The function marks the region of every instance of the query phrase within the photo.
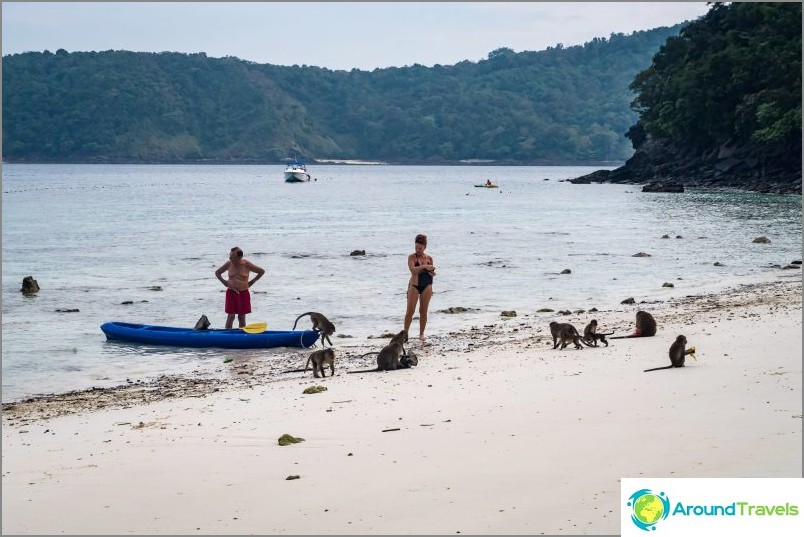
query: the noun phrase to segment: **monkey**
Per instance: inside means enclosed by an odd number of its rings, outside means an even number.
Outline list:
[[[568,323],[563,323],[551,322],[549,326],[554,342],[553,350],[557,348],[560,341],[561,345],[560,349],[564,349],[569,342],[573,342],[576,349],[582,349],[581,341],[588,346],[592,346],[585,342],[574,326]]]
[[[650,313],[641,310],[636,312],[636,328],[634,333],[626,336],[615,336],[609,339],[617,339],[639,337],[650,337],[655,336],[657,325],[655,320]]]
[[[293,329],[295,329],[299,319],[305,315],[309,315],[312,322],[312,329],[320,331],[321,337],[322,347],[325,346],[324,341],[326,340],[331,347],[333,345],[329,337],[336,331],[334,326],[323,314],[316,312],[306,312],[299,316],[294,323]]]
[[[671,361],[671,365],[662,367],[658,367],[644,370],[646,372],[664,369],[668,369],[678,367],[684,367],[685,359],[686,354],[692,355],[696,350],[692,347],[685,350],[687,340],[685,336],[679,335],[669,349],[669,356]]]
[[[607,333],[596,333],[592,335],[592,346],[597,347],[597,340],[605,344],[605,346],[608,346],[608,342],[605,336],[610,336],[613,332]]]
[[[317,350],[310,354],[310,355],[305,366],[304,372],[306,372],[311,361],[312,362],[314,377],[318,379],[320,371],[322,377],[325,377],[324,365],[329,365],[331,372],[331,376],[334,376],[334,366],[335,354],[333,348],[327,348],[325,349]]]
[[[410,368],[418,365],[418,359],[416,354],[412,351],[407,351],[407,353],[403,354],[400,358],[399,368]]]
[[[583,339],[592,346],[598,347],[597,342],[598,340],[602,342],[608,347],[608,343],[605,337],[612,334],[615,332],[605,333],[597,333],[597,329],[598,323],[594,318],[584,329],[584,334]]]
[[[377,354],[377,368],[369,370],[349,371],[346,373],[362,373],[380,371],[396,370],[400,368],[400,357],[405,355],[404,345],[408,340],[408,334],[406,330],[402,330],[392,338],[390,342],[378,352],[365,353],[361,358],[371,355]],[[416,363],[417,365],[418,361],[416,358]]]

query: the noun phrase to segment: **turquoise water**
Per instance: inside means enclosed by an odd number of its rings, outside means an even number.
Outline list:
[[[497,320],[501,310],[616,308],[625,297],[651,301],[681,296],[739,282],[791,274],[770,267],[801,258],[801,197],[689,190],[683,194],[648,194],[628,185],[573,185],[562,180],[589,173],[594,167],[554,167],[309,166],[315,182],[286,185],[282,166],[16,165],[2,167],[3,402],[34,394],[116,384],[166,373],[212,369],[233,353],[261,358],[285,351],[238,351],[144,348],[106,342],[99,325],[110,320],[191,327],[202,313],[217,327],[223,327],[223,289],[213,275],[235,244],[268,273],[252,289],[253,312],[248,322],[267,321],[270,329],[289,329],[300,312],[323,311],[349,339],[332,341],[349,344],[401,327],[407,279],[406,255],[412,252],[414,235],[426,232],[437,269],[428,332],[432,334]],[[26,275],[34,276],[43,290],[34,298],[23,297],[19,290]],[[466,315],[448,315],[436,311],[454,306],[478,309]],[[473,188],[489,177],[501,186],[500,190]],[[760,234],[770,238],[771,244],[751,243]],[[366,257],[349,256],[354,249],[366,250]],[[79,309],[73,313],[58,313],[55,309]],[[631,257],[641,251],[652,257]]]

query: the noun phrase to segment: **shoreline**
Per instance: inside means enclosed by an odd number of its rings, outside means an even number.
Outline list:
[[[282,371],[298,368],[310,353],[319,347],[317,342],[315,347],[301,349],[284,356],[261,361],[250,358],[233,360],[215,370],[185,374],[163,374],[156,378],[140,379],[109,387],[91,387],[55,393],[33,395],[2,403],[3,421],[10,417],[28,422],[88,411],[161,401],[172,397],[200,397],[226,389],[243,389],[292,379]],[[588,312],[581,310],[568,316],[557,311],[529,314],[509,319],[502,319],[477,327],[454,330],[447,334],[428,336],[427,354],[465,352],[487,346],[499,346],[508,343],[521,343],[531,336],[524,334],[515,335],[524,325],[542,335],[541,327],[553,320],[573,323],[582,333],[584,324],[578,320],[597,316],[605,327],[604,315],[617,317],[617,323],[608,325],[607,330],[615,329],[618,335],[629,333],[633,330],[633,319],[621,318],[623,309],[646,309],[652,312],[684,306],[696,306],[699,301],[724,300],[730,305],[743,303],[740,298],[746,291],[753,293],[751,303],[762,300],[756,293],[781,287],[801,285],[801,280],[772,280],[754,278],[738,283],[714,284],[713,291],[677,298],[644,300],[632,306],[619,305],[608,309]],[[347,350],[347,355],[337,352],[336,363],[342,369],[345,361],[352,370],[375,366],[371,357],[361,360],[356,356],[378,349],[392,334],[384,334],[388,337],[376,336],[373,342],[362,338],[351,344],[343,340],[336,341],[335,351]],[[673,322],[678,315],[659,313],[667,321]],[[418,343],[413,337],[408,346],[419,352]],[[513,332],[505,329],[512,324],[518,325]]]
[[[620,477],[801,477],[802,418],[801,279],[753,284],[646,305],[659,324],[656,337],[610,340],[609,347],[553,350],[547,323],[555,319],[582,327],[594,314],[604,330],[630,334],[639,305],[566,316],[538,314],[429,337],[427,346],[410,345],[419,356],[419,366],[394,372],[347,375],[346,371],[371,367],[372,358],[350,359],[366,346],[337,346],[336,376],[315,380],[309,372],[281,374],[280,370],[300,367],[298,356],[281,363],[252,361],[230,364],[229,379],[165,378],[155,383],[56,395],[3,406],[3,532],[30,534],[75,533],[191,534],[619,534]],[[644,368],[666,365],[668,346],[680,332],[697,348],[697,361],[688,359],[686,368],[645,374]],[[281,448],[276,442],[283,433],[305,438],[305,442]],[[317,384],[328,390],[307,396],[301,391]]]

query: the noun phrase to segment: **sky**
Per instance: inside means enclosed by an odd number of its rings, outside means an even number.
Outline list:
[[[69,52],[116,50],[147,52],[203,52],[212,57],[234,56],[243,60],[278,65],[305,65],[348,70],[352,69],[369,70],[388,67],[450,65],[466,60],[475,62],[486,58],[491,51],[507,46],[516,52],[541,50],[559,43],[568,46],[582,44],[596,37],[609,37],[613,32],[626,34],[695,19],[709,11],[705,2],[119,2],[3,2],[2,7],[2,54],[64,49]]]

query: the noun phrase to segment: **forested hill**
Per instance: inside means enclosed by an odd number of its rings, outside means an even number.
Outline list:
[[[697,186],[736,187],[759,191],[801,194],[802,138],[802,6],[800,2],[735,2],[730,4],[716,3],[707,14],[684,28],[679,36],[670,38],[653,59],[650,67],[638,74],[631,87],[638,93],[633,105],[639,112],[639,122],[628,132],[637,151],[622,167],[612,171],[603,171],[578,179],[573,182],[599,181],[635,183],[654,182],[671,182]]]
[[[486,60],[447,65],[341,71],[309,66],[276,66],[249,62],[232,57],[213,59],[204,54],[48,51],[4,56],[2,64],[3,98],[3,159],[8,162],[277,162],[286,157],[379,160],[395,163],[442,163],[473,159],[536,164],[623,162],[634,151],[624,135],[638,117],[629,105],[635,96],[629,85],[669,36],[678,35],[682,24],[628,35],[616,34],[571,48],[558,45],[543,51],[515,53],[507,47],[491,52]]]

